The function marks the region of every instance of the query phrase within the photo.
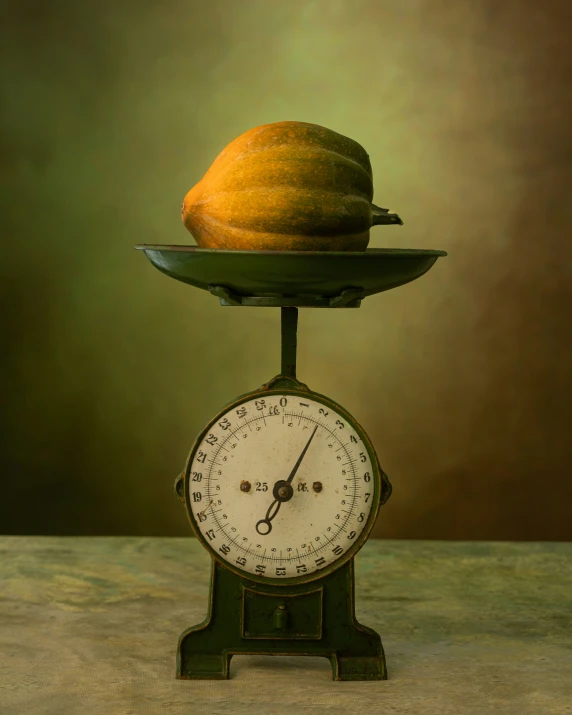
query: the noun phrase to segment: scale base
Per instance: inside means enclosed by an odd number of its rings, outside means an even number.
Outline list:
[[[248,581],[213,559],[207,618],[203,622],[184,631],[180,637],[177,649],[177,679],[228,679],[232,655],[258,655],[321,656],[330,659],[333,679],[339,681],[386,680],[387,676],[385,656],[380,637],[375,631],[358,623],[355,618],[354,603],[354,565],[352,559],[334,572],[318,580],[289,587],[276,587]]]

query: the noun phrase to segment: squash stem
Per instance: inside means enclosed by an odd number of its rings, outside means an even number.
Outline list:
[[[389,209],[384,209],[373,204],[371,205],[372,213],[372,225],[403,225],[403,222],[399,216],[395,213],[390,212]]]

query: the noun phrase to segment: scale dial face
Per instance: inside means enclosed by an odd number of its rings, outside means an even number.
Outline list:
[[[323,402],[305,394],[282,392],[260,394],[235,403],[212,420],[196,441],[188,461],[185,477],[185,501],[191,522],[197,535],[217,559],[224,561],[229,568],[257,580],[312,580],[356,554],[373,525],[380,503],[380,472],[374,450],[363,430],[344,410],[322,396]]]

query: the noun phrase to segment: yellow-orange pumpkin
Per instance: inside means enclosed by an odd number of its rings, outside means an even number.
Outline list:
[[[368,244],[370,226],[377,224],[402,224],[400,217],[372,204],[373,193],[372,172],[368,154],[357,142],[321,126],[302,122],[286,121],[255,127],[236,138],[217,157],[201,181],[186,194],[182,207],[182,220],[200,247],[237,250],[321,250],[332,251],[365,250]]]

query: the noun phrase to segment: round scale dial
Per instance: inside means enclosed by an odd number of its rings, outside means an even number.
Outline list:
[[[379,505],[379,473],[375,452],[360,427],[328,404],[303,394],[266,394],[236,403],[207,426],[193,447],[186,470],[185,498],[194,528],[216,556],[231,567],[259,578],[285,579],[309,576],[347,557],[350,550],[354,552],[364,529],[371,526]]]

